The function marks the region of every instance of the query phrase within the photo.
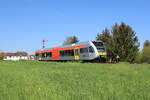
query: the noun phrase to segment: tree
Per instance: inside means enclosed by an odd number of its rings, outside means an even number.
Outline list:
[[[142,56],[142,60],[143,62],[147,62],[150,63],[150,43],[147,39],[144,44],[144,46]]]
[[[75,43],[79,42],[78,38],[75,36],[69,36],[71,37],[67,37],[63,44],[64,45],[72,44]]]
[[[105,43],[106,47],[107,48],[109,52],[111,52],[113,58],[116,58],[114,57],[119,56],[122,61],[134,62],[132,61],[134,61],[139,50],[138,47],[139,49],[139,44],[138,39],[136,35],[136,33],[130,26],[125,24],[125,23],[122,22],[121,24],[117,24],[116,22],[116,24],[112,26],[111,33],[107,28],[101,33],[103,34],[98,34],[96,38],[98,41],[98,39],[103,41]]]
[[[122,22],[121,24],[115,24],[112,28],[112,33],[113,39],[112,43],[113,51],[114,55],[119,55],[121,59],[121,60],[125,61],[132,62],[134,61],[139,50],[139,48],[138,50],[139,44],[138,39],[135,32],[130,26],[125,24],[125,23]]]

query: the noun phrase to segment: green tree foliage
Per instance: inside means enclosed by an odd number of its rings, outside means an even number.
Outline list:
[[[142,63],[142,52],[138,52],[137,54],[134,62],[137,63]]]
[[[75,43],[79,42],[78,38],[75,36],[69,36],[71,37],[67,37],[63,44],[64,45],[72,44]]]
[[[150,43],[147,39],[144,44],[144,46],[142,56],[142,60],[143,62],[147,62],[150,63]]]
[[[0,53],[0,60],[3,60],[5,56],[4,53]]]
[[[147,39],[144,43],[144,47],[149,46],[150,46],[150,41],[148,40]]]
[[[139,44],[138,39],[135,32],[133,30],[130,26],[125,24],[126,23],[122,23],[119,25],[120,24],[115,24],[112,28],[113,43],[111,44],[113,44],[112,47],[114,48],[113,52],[115,55],[119,55],[122,60],[125,61],[132,62],[134,61],[139,49],[138,50]]]
[[[108,50],[111,51],[112,55],[113,58],[117,56],[118,55],[122,61],[124,61],[133,62],[135,59],[137,55],[138,51],[139,44],[138,39],[135,32],[133,30],[130,26],[125,24],[125,23],[122,22],[121,24],[117,24],[113,25],[111,30],[111,34],[110,34],[108,29],[105,29],[102,33],[101,35],[97,35],[96,39],[99,40],[105,41],[103,42],[105,43]],[[106,36],[106,32],[108,34],[109,32],[109,37],[107,34]]]

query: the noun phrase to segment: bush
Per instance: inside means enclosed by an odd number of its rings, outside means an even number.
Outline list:
[[[145,46],[147,47],[144,47],[142,55],[142,62],[150,63],[150,46]]]
[[[0,60],[3,60],[4,58],[4,53],[0,53]]]
[[[135,63],[142,63],[142,52],[138,52],[138,53],[135,59]]]

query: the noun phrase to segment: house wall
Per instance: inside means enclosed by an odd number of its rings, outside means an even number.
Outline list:
[[[3,59],[6,60],[28,60],[28,56],[7,56]]]

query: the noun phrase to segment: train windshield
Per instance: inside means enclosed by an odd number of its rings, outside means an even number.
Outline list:
[[[103,43],[101,42],[93,42],[93,43],[96,47],[103,46]]]
[[[105,50],[103,42],[93,42],[93,43],[96,47],[99,53],[100,52],[105,52]]]

